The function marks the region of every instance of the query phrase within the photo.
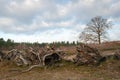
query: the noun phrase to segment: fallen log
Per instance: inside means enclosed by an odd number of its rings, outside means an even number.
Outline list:
[[[100,61],[103,62],[103,61],[112,60],[120,60],[120,49],[116,49],[118,50],[115,50],[114,54],[107,55],[102,57]]]
[[[74,58],[74,63],[78,65],[83,65],[84,64],[88,65],[89,64],[93,64],[94,65],[99,63],[99,61],[101,58],[102,57],[99,52],[96,48],[89,47],[89,46],[84,44],[80,44],[80,45],[76,47],[77,53],[75,60]]]

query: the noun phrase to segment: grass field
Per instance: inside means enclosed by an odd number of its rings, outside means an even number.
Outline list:
[[[85,65],[81,66],[77,66],[74,64],[70,62],[62,62],[58,65],[50,66],[51,67],[46,66],[41,68],[35,68],[30,71],[25,73],[21,73],[21,70],[24,70],[28,68],[28,66],[23,66],[17,67],[19,66],[14,65],[14,63],[10,62],[0,62],[0,80],[120,80],[120,60],[114,60],[110,59],[112,60],[108,60],[102,63],[98,66]],[[120,42],[115,42],[115,45],[113,41],[112,43],[106,43],[96,47],[99,49],[100,50],[102,55],[108,55],[113,53],[116,49],[120,48]],[[69,54],[72,54],[76,53],[75,50],[71,50],[76,48],[74,47],[70,47],[72,48],[67,49]],[[93,46],[95,47],[96,46],[92,45]]]
[[[28,68],[26,67],[18,67],[14,65],[11,63],[5,62],[7,63],[0,63],[0,80],[120,80],[120,61],[110,60],[107,61],[98,66],[84,66],[86,65],[82,66],[77,66],[72,63],[68,62],[65,62],[61,63],[61,66],[55,66],[39,68],[35,68],[28,72],[24,73],[22,73],[19,71],[17,70],[22,70]],[[16,70],[16,71],[14,70],[15,68]]]

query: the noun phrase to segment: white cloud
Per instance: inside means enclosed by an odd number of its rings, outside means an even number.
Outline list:
[[[66,2],[63,0],[57,1],[59,0],[1,0],[0,3],[0,31],[8,35],[10,34],[15,36],[20,35],[21,38],[22,36],[21,40],[27,40],[31,38],[34,39],[30,41],[38,40],[47,41],[57,40],[61,40],[62,37],[65,37],[64,40],[72,40],[76,39],[70,36],[72,35],[70,34],[75,33],[75,34],[71,36],[75,36],[79,34],[76,34],[80,32],[87,26],[85,26],[92,17],[97,16],[102,16],[114,22],[113,23],[113,24],[117,24],[119,28],[120,14],[120,9],[119,4],[120,6],[120,1],[118,0],[75,0],[67,0]],[[35,35],[37,35],[36,32],[42,36],[44,36],[42,37],[36,37]],[[113,27],[113,31],[114,30],[117,28]],[[119,31],[118,30],[115,34],[119,33]],[[110,35],[113,35],[114,33],[110,33]],[[59,33],[57,32],[63,32],[61,33],[57,34]],[[43,37],[47,36],[46,38]],[[33,35],[31,34],[34,34],[34,36]]]
[[[7,40],[9,38],[15,40],[17,42],[22,42],[20,41],[25,42],[41,42],[39,43],[43,42],[47,42],[60,41],[68,41],[73,42],[71,41],[76,41],[77,35],[78,33],[77,32],[72,30],[63,29],[57,30],[59,29],[56,29],[52,30],[48,30],[44,32],[37,32],[33,34],[29,35],[19,34],[8,34],[0,33],[1,37],[3,37]]]
[[[0,25],[3,26],[8,25],[12,25],[14,22],[14,20],[10,18],[6,18],[8,17],[4,18],[2,18],[4,17],[0,18]]]
[[[15,1],[11,1],[9,5],[7,7],[10,13],[12,14],[24,16],[24,15],[27,16],[28,14],[32,14],[33,13],[39,9],[42,9],[44,7],[44,3],[43,5],[42,1],[36,2],[38,1],[30,0],[25,0],[21,2],[18,2],[14,0]]]

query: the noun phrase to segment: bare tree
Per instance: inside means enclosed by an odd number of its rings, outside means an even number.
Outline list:
[[[83,31],[82,33],[81,31],[79,38],[80,40],[86,42],[84,43],[95,42],[95,38],[94,38],[93,34],[91,34],[85,31]]]
[[[107,38],[106,34],[106,30],[110,28],[111,28],[112,24],[111,26],[111,21],[108,21],[108,19],[103,19],[101,16],[97,16],[91,19],[91,20],[87,25],[87,26],[79,36],[79,37],[80,40],[84,40],[86,42],[90,41],[99,42],[97,43],[101,44],[101,41],[106,38]]]

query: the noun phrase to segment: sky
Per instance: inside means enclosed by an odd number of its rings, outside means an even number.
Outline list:
[[[78,37],[79,35],[83,30],[86,26],[86,25],[91,19],[92,18],[96,16],[102,16],[102,17],[107,19],[110,21],[112,21],[113,27],[112,25],[112,29],[108,30],[108,34],[109,38],[108,40],[120,40],[120,5],[120,0],[0,0],[0,37],[4,38],[6,40],[9,38],[15,41],[16,42],[40,42],[40,43],[44,42],[63,41],[70,41],[70,42],[79,40]]]

